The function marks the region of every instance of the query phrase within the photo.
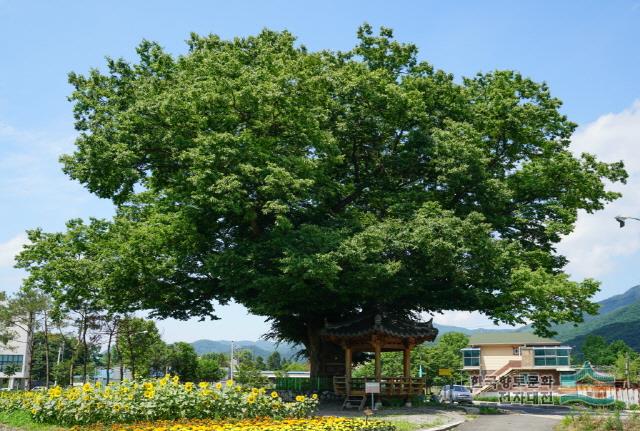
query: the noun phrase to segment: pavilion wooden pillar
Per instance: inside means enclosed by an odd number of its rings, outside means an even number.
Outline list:
[[[379,341],[380,340],[375,340],[373,344],[374,344],[375,362],[375,377],[376,381],[380,382],[381,380],[381,345]]]
[[[411,347],[405,347],[403,351],[403,374],[404,378],[410,378],[410,359]]]
[[[349,398],[351,391],[352,369],[352,350],[350,346],[345,346],[345,378],[346,394]]]

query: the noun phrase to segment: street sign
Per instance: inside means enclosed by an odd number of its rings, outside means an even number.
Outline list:
[[[452,370],[449,368],[440,368],[438,372],[438,375],[441,376],[452,376]]]
[[[380,383],[378,382],[365,382],[365,393],[370,394],[368,393],[375,394],[379,394],[380,392]]]

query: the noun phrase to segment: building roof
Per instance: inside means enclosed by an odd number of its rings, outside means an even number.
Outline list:
[[[488,333],[483,333],[471,335],[469,341],[469,345],[473,346],[480,345],[545,345],[561,345],[559,341],[553,339],[541,337],[529,332],[486,332]]]
[[[383,314],[378,314],[374,315],[365,315],[353,320],[336,324],[327,324],[320,334],[326,337],[345,338],[357,338],[372,335],[385,335],[400,338],[417,338],[423,341],[433,341],[436,337],[439,331],[432,324],[432,320],[424,322],[407,317],[403,317],[391,316]]]

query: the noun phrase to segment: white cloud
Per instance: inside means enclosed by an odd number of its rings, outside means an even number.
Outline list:
[[[0,268],[10,268],[15,264],[14,257],[21,250],[23,245],[27,242],[27,238],[26,234],[20,234],[0,244]]]
[[[622,193],[623,197],[605,207],[605,209],[594,214],[580,213],[575,231],[564,239],[557,250],[569,258],[570,262],[566,269],[575,279],[590,277],[598,278],[619,269],[615,262],[640,251],[640,223],[630,223],[622,231],[614,219],[615,215],[640,216],[640,101],[636,101],[630,108],[618,113],[607,114],[580,128],[573,137],[572,148],[575,153],[587,152],[596,154],[600,160],[610,162],[623,160],[629,175],[627,185],[616,184],[610,188]]]

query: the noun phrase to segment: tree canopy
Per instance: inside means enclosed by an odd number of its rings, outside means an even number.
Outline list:
[[[551,323],[580,320],[583,312],[596,311],[589,299],[599,286],[594,280],[572,282],[562,270],[567,260],[554,250],[563,235],[572,232],[579,209],[591,214],[620,195],[605,188],[605,183],[627,179],[622,163],[602,163],[591,154],[574,155],[568,146],[576,126],[560,112],[561,104],[545,83],[537,83],[515,71],[495,71],[457,80],[452,75],[418,59],[417,46],[395,41],[391,30],[383,27],[378,35],[366,24],[359,29],[357,46],[346,52],[307,50],[290,33],[265,30],[255,36],[225,40],[217,36],[190,35],[187,54],[172,56],[154,42],[144,41],[138,47],[138,62],[109,58],[105,69],[70,75],[77,136],[75,152],[62,157],[65,172],[101,198],[112,199],[118,211],[111,222],[93,221],[92,238],[100,276],[91,289],[107,305],[122,312],[148,308],[161,317],[215,316],[215,304],[234,300],[271,320],[274,336],[309,346],[326,319],[335,321],[366,310],[437,313],[446,310],[478,310],[496,321],[514,324],[529,322],[542,334]],[[43,243],[34,235],[20,265],[39,268],[28,256]]]

